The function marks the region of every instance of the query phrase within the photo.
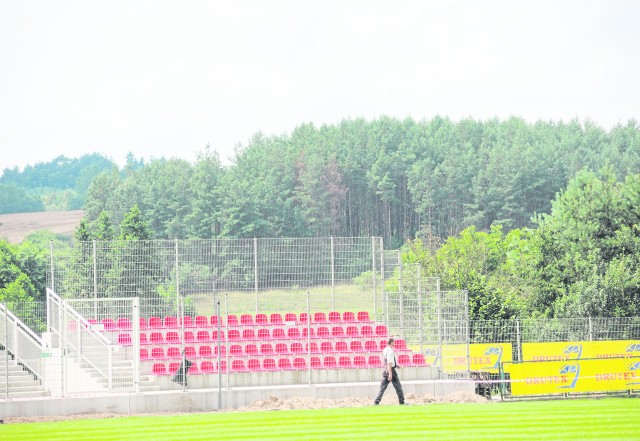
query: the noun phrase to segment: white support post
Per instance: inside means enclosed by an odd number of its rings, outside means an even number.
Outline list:
[[[521,343],[520,324],[519,319],[516,319],[516,342],[517,348],[516,346],[517,351],[516,353],[517,357],[516,361],[522,361],[521,350]]]
[[[403,340],[404,338],[404,305],[403,282],[403,278],[402,280],[403,272],[403,267],[401,258],[401,254],[402,253],[398,252],[397,258],[398,256],[399,280],[398,279],[399,286],[399,313],[400,331],[400,335]]]
[[[419,262],[417,265],[417,280],[418,302],[418,316],[419,336],[420,344],[419,342],[420,350],[420,354],[423,354],[423,342],[424,338],[423,333],[423,324],[424,320],[423,311],[423,299],[421,287],[421,265]]]
[[[4,316],[5,322],[4,321],[5,327],[4,331],[5,339],[5,345],[4,343],[5,351],[5,385],[6,389],[5,392],[5,396],[8,401],[9,397],[9,358],[8,354],[9,350],[8,339],[8,322],[9,318],[8,311],[8,306],[5,301],[4,307],[5,317]]]
[[[138,296],[133,299],[133,322],[132,326],[133,340],[133,350],[134,372],[134,389],[136,394],[140,393],[140,344],[140,300]]]
[[[307,350],[309,382],[309,386],[312,386],[312,377],[311,356],[311,326],[310,303],[310,293],[311,292],[307,291]]]
[[[437,302],[437,328],[438,342],[438,357],[440,364],[440,371],[443,372],[443,341],[442,318],[442,303],[441,298],[440,283],[438,278],[436,286]]]
[[[330,241],[330,250],[331,254],[330,258],[331,266],[331,283],[332,303],[332,311],[335,311],[335,245],[333,236],[331,236]]]
[[[97,266],[97,259],[96,240],[93,240],[93,279],[94,301],[94,316],[97,320],[98,316],[98,299]]]
[[[381,276],[381,295],[382,299],[383,319],[388,329],[389,327],[388,298],[385,291],[385,263],[384,246],[383,239],[381,236],[380,240],[381,258],[380,266]]]
[[[229,358],[230,358],[228,341],[229,333],[228,312],[228,295],[229,294],[225,293],[225,313],[226,333],[227,337],[225,340],[225,344],[226,350],[225,348],[226,366],[226,376],[227,390],[231,389],[230,388],[230,367]],[[218,364],[218,370],[221,371],[221,366],[222,365]],[[219,322],[222,320],[221,316],[217,318]]]
[[[258,242],[257,238],[254,238],[253,243],[254,253],[253,251],[254,265],[254,280],[255,302],[256,314],[260,313],[259,312],[259,296],[258,292],[259,292],[258,269]]]
[[[372,236],[372,276],[373,298],[373,312],[374,320],[376,321],[378,320],[377,313],[377,303],[376,280],[376,246],[375,237]]]
[[[466,348],[467,370],[467,376],[470,377],[470,363],[471,365],[470,358],[470,322],[468,302],[468,291],[465,291],[465,308],[466,338]]]
[[[589,341],[593,341],[593,333],[592,320],[591,316],[588,316],[588,327],[589,337]]]
[[[221,366],[221,327],[220,304],[220,300],[217,300],[216,306],[217,306],[216,310],[216,314],[218,318],[217,321],[217,338],[218,360],[218,410],[222,410],[222,386],[221,381],[222,377]]]

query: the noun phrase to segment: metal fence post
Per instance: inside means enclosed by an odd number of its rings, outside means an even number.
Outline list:
[[[466,338],[466,348],[467,354],[466,352],[467,364],[467,375],[470,376],[470,370],[471,372],[470,366],[471,362],[470,361],[470,320],[468,304],[468,291],[465,290],[465,306],[466,306],[465,310]]]
[[[138,296],[133,299],[133,318],[132,330],[133,336],[133,346],[134,368],[134,390],[136,394],[140,393],[140,300]]]
[[[593,333],[592,320],[591,316],[588,316],[588,325],[589,337],[589,341],[593,341]]]
[[[218,359],[218,410],[222,409],[222,388],[221,381],[222,377],[221,368],[221,327],[220,306],[220,302],[218,299],[217,304],[217,309],[216,313],[218,317],[218,333],[217,337]]]
[[[378,321],[377,310],[377,303],[376,280],[376,253],[375,238],[376,237],[372,236],[372,277],[373,299],[373,312],[374,320]]]
[[[307,291],[307,349],[309,381],[309,386],[313,385],[312,384],[312,378],[311,357],[311,326],[310,303],[310,291]]]
[[[227,390],[231,389],[230,388],[230,372],[229,356],[230,358],[228,339],[229,335],[228,310],[228,293],[224,293],[225,301],[225,318],[227,339],[225,341],[225,347],[226,369],[226,376]],[[220,371],[222,367],[219,361],[218,367],[218,371]],[[222,320],[221,316],[218,317],[218,323]]]
[[[330,250],[331,254],[330,258],[331,266],[331,283],[332,303],[332,311],[335,311],[335,249],[334,238],[332,235],[330,238]]]
[[[516,351],[517,361],[522,361],[521,346],[520,322],[518,318],[517,317],[516,322]]]
[[[55,280],[54,259],[54,244],[52,239],[50,242],[50,268],[51,284],[51,288],[55,293]]]
[[[419,262],[417,265],[417,280],[418,302],[418,318],[419,334],[419,338],[420,354],[423,354],[423,323],[424,319],[423,314],[423,300],[421,286],[421,265]]]
[[[439,278],[437,284],[437,324],[438,330],[437,328],[438,342],[438,357],[440,364],[440,370],[442,373],[443,367],[443,355],[442,351],[443,347],[442,317],[441,293],[439,283]]]
[[[97,272],[97,257],[96,244],[96,240],[93,240],[92,242],[93,266],[93,279],[94,301],[94,317],[98,318],[98,295]]]
[[[389,329],[388,306],[388,299],[386,295],[385,284],[385,265],[384,246],[383,239],[381,236],[380,240],[381,258],[380,266],[381,276],[381,297],[382,303],[383,321]]]
[[[5,338],[5,342],[4,346],[5,352],[5,388],[6,386],[5,394],[7,401],[9,398],[9,358],[8,353],[9,349],[8,340],[8,322],[9,318],[8,313],[8,306],[6,302],[4,303],[5,321],[4,332]]]
[[[400,335],[403,340],[404,338],[404,305],[403,282],[403,267],[401,258],[401,254],[402,253],[398,252],[398,262],[399,276],[398,280],[399,298],[399,315]]]
[[[253,245],[254,275],[254,282],[255,300],[255,304],[256,314],[260,313],[259,312],[259,296],[258,292],[259,292],[258,269],[258,240],[254,236]]]

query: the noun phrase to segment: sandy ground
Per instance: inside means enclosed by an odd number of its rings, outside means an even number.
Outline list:
[[[244,412],[313,409],[320,409],[354,407],[367,407],[373,405],[371,398],[316,399],[303,397],[296,397],[285,399],[280,399],[276,397],[271,397],[266,400],[260,400],[242,408],[226,410],[221,412]],[[431,395],[425,395],[409,393],[405,398],[407,403],[414,405],[421,405],[439,403],[489,403],[486,398],[467,392],[456,392],[436,399]],[[3,424],[9,424],[35,422],[45,422],[87,419],[98,419],[123,417],[124,415],[109,413],[103,414],[81,414],[65,416],[27,417],[10,417],[4,418]],[[384,397],[380,405],[399,405],[394,390],[389,390]],[[175,415],[179,413],[155,413],[151,414],[138,414],[135,416],[150,416]]]
[[[77,225],[85,213],[81,210],[67,211],[47,212],[29,213],[7,214],[0,215],[0,236],[12,243],[19,243],[29,234],[41,230],[48,230],[54,233],[71,236],[74,232]]]

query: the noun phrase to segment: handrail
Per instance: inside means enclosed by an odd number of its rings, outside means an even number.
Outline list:
[[[4,311],[7,310],[6,314],[31,338],[37,343],[41,346],[43,345],[43,340],[36,334],[19,318],[9,310],[5,306],[4,304],[0,304],[0,310]]]
[[[27,341],[36,346],[38,352],[42,352],[43,340],[28,327],[24,322],[9,310],[7,306],[3,304],[0,304],[0,309],[9,324],[11,322],[13,327],[24,336],[26,337]],[[7,335],[7,340],[4,344],[7,351],[11,352],[14,356],[16,361],[28,368],[37,378],[42,379],[42,374],[41,370],[28,359],[28,357],[21,356],[21,351],[17,350],[18,345],[17,341],[12,342],[14,347],[10,347],[8,337]]]

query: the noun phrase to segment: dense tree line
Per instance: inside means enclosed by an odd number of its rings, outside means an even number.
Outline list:
[[[397,247],[420,232],[444,238],[474,224],[479,231],[501,224],[505,230],[533,226],[532,219],[536,214],[549,212],[553,198],[580,169],[598,170],[606,164],[621,178],[640,171],[640,129],[635,121],[607,131],[589,122],[539,122],[531,124],[520,119],[454,122],[443,117],[424,122],[382,118],[373,121],[349,120],[317,128],[310,124],[301,125],[289,135],[266,137],[258,134],[245,146],[238,147],[232,165],[224,167],[215,153],[205,151],[193,165],[178,159],[156,160],[134,170],[110,171],[99,175],[90,187],[85,208],[91,222],[105,209],[117,223],[133,203],[137,203],[149,222],[155,238],[313,236],[384,236],[387,248]]]
[[[21,172],[17,167],[11,168],[5,168],[0,176],[0,214],[60,210],[69,210],[80,209],[84,204],[87,191],[95,176],[104,171],[112,169],[115,165],[112,161],[98,154],[91,154],[75,158],[60,156],[48,162],[41,162],[34,165],[27,165]]]

